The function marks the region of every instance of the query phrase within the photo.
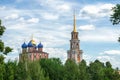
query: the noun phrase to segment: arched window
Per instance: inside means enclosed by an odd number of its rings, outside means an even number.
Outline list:
[[[77,33],[76,35],[76,40],[77,38]]]

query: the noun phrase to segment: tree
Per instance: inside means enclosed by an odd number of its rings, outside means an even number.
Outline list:
[[[0,80],[4,80],[5,68],[4,57],[2,56],[0,56]]]
[[[2,23],[1,19],[0,22],[0,38],[2,36],[5,31],[6,28],[5,27],[1,25]]]
[[[15,71],[17,66],[17,62],[15,61],[10,61],[10,60],[6,63],[5,64],[5,69],[4,80],[14,80],[15,78],[15,73],[16,75]]]
[[[112,66],[110,62],[106,62],[106,65],[104,69],[105,77],[107,80],[114,80],[116,79],[113,79],[114,69],[112,69]]]
[[[90,75],[88,71],[88,66],[87,68],[86,62],[87,61],[83,60],[79,63],[79,77],[78,75],[79,79],[80,80],[90,80]]]
[[[32,61],[34,62],[29,62],[28,65],[28,74],[29,72],[28,76],[30,73],[30,78],[32,78],[28,80],[49,80],[49,78],[47,76],[45,79],[44,74],[44,73],[38,61]]]
[[[62,63],[59,58],[52,58],[50,59],[42,59],[40,60],[40,64],[42,68],[45,72],[45,75],[46,77],[49,76],[50,80],[63,80],[64,76],[64,72]]]
[[[4,43],[1,39],[2,36],[5,31],[6,28],[3,26],[2,25],[2,21],[0,19],[0,52],[1,52],[6,55],[13,50],[11,49],[13,48],[11,48],[7,46],[5,47]]]
[[[120,23],[120,4],[117,4],[116,6],[112,8],[113,13],[110,18],[111,21],[113,25],[116,25]]]
[[[1,25],[2,23],[0,19],[0,54],[1,53],[8,55],[6,54],[12,51],[12,49],[11,48],[7,46],[6,48],[4,44],[4,43],[1,39],[2,36],[5,31],[6,28],[5,27]],[[0,55],[0,80],[4,80],[5,69],[4,56],[1,54]]]
[[[68,59],[65,64],[64,66],[65,68],[65,80],[79,80],[78,73],[78,67],[76,63],[72,60]]]
[[[112,8],[113,13],[110,18],[111,21],[113,25],[116,25],[120,23],[120,4],[117,4],[116,6]],[[120,42],[120,36],[118,39],[118,42]]]
[[[27,72],[25,68],[26,68],[25,65],[25,63],[23,62],[19,62],[16,68],[15,75],[15,80],[29,80],[28,77],[29,79],[29,74]]]
[[[91,75],[92,80],[105,80],[104,77],[104,64],[98,60],[93,61],[95,62],[90,63],[89,70],[89,72]]]

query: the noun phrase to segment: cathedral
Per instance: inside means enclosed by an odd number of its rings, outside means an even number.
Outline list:
[[[80,41],[78,37],[78,33],[76,29],[76,17],[74,13],[74,23],[73,27],[74,27],[72,32],[71,33],[70,47],[70,50],[67,51],[67,59],[70,59],[76,62],[77,63],[81,62],[82,60],[82,53],[83,53],[81,49],[80,51],[80,47],[79,43]]]
[[[31,39],[27,45],[25,42],[24,42],[21,47],[22,47],[22,52],[23,53],[19,54],[19,61],[23,61],[27,59],[27,60],[31,61],[38,60],[42,58],[48,58],[48,53],[44,52],[43,51],[43,44],[40,42],[37,46],[35,40]]]

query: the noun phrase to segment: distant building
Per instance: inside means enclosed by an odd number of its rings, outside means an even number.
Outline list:
[[[32,40],[34,39],[30,40],[28,44],[27,44],[24,42],[21,47],[22,47],[22,53],[19,54],[19,61],[22,61],[26,59],[30,61],[38,60],[42,58],[46,58],[47,60],[48,56],[48,53],[44,52],[43,51],[43,46],[41,42],[37,45],[36,44],[34,40]]]
[[[76,29],[76,17],[74,13],[74,27],[72,32],[71,33],[70,47],[70,50],[67,51],[67,59],[70,59],[76,62],[77,63],[81,62],[82,58],[82,53],[83,53],[81,49],[80,51],[80,44],[79,46],[80,39],[79,41],[78,33]]]

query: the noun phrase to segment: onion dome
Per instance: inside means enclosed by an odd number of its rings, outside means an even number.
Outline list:
[[[24,42],[21,47],[23,48],[27,48],[27,44]]]
[[[38,48],[43,48],[43,44],[42,46],[41,41],[38,45]]]
[[[35,47],[36,46],[36,42],[33,40],[32,40],[28,43],[28,47]]]
[[[31,40],[31,42],[33,45],[37,45],[36,44],[35,40]]]
[[[28,43],[28,47],[33,47],[33,45],[31,41]]]

